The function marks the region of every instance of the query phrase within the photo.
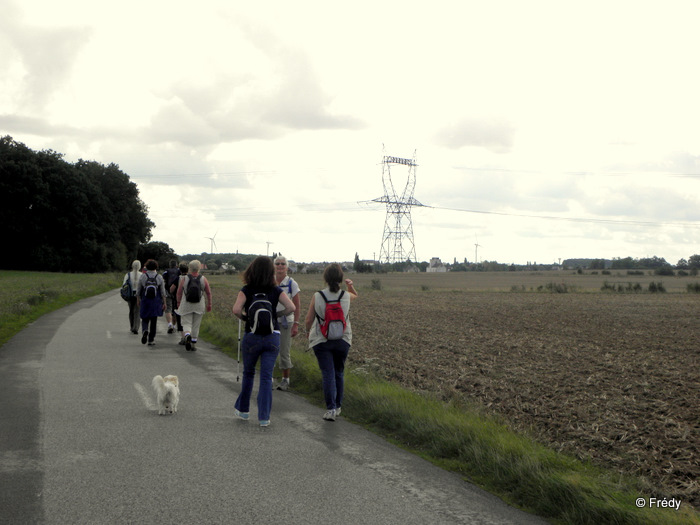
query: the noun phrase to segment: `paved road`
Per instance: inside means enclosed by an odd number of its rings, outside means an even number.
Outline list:
[[[176,336],[159,333],[156,347],[148,347],[128,331],[127,307],[115,292],[87,299],[39,319],[0,349],[0,523],[92,524],[249,523],[359,524],[542,523],[540,519],[515,510],[491,495],[341,419],[332,424],[321,419],[323,411],[291,393],[274,392],[271,427],[260,428],[254,419],[254,406],[249,423],[235,419],[232,407],[238,392],[237,363],[202,341],[194,354],[176,344]],[[177,374],[181,381],[180,411],[174,416],[158,416],[150,381],[155,374]]]

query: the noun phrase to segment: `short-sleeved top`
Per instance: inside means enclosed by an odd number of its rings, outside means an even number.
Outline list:
[[[297,282],[289,276],[287,275],[282,281],[279,285],[281,289],[285,292],[290,299],[291,299],[295,296],[300,292],[300,288]],[[287,321],[290,325],[294,320],[294,313],[291,313],[286,316]],[[279,302],[276,311],[280,312],[284,310],[284,306]]]
[[[269,300],[272,306],[273,311],[277,311],[277,307],[279,303],[279,298],[283,290],[278,286],[276,286],[272,289],[266,292],[261,290],[254,290],[246,285],[240,290],[246,297],[244,308],[246,315],[249,307],[255,299],[254,298],[255,294],[260,293],[265,293],[267,300]],[[252,320],[246,317],[245,328],[245,332],[250,334]],[[277,318],[274,316],[274,330],[279,331],[279,326]]]
[[[317,345],[328,341],[321,332],[318,319],[325,317],[326,302],[317,291],[314,296],[314,300],[315,316],[309,334],[309,347],[312,348]],[[352,333],[349,315],[350,305],[350,294],[345,292],[340,300],[341,306],[346,318],[346,328],[342,340],[346,341],[348,344],[352,344]],[[327,286],[322,292],[328,300],[337,300],[340,295],[341,291],[335,292],[331,292]]]

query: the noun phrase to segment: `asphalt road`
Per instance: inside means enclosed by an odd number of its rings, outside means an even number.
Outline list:
[[[456,476],[396,447],[340,417],[335,423],[322,420],[323,411],[290,392],[274,392],[271,427],[259,428],[254,404],[248,423],[235,418],[232,408],[241,385],[237,380],[237,363],[201,340],[197,352],[187,352],[177,344],[177,336],[165,334],[161,321],[155,347],[144,345],[128,329],[127,306],[114,291],[75,304],[42,317],[0,348],[0,523],[93,524],[247,523],[362,524],[515,524],[544,523],[540,519],[517,510]],[[177,415],[158,416],[150,383],[154,375],[176,374],[180,377],[181,399]]]

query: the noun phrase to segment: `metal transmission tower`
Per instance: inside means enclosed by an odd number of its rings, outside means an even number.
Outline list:
[[[389,156],[383,156],[382,167],[382,179],[384,187],[384,196],[373,200],[373,202],[385,203],[387,210],[379,262],[392,263],[410,261],[416,262],[417,258],[415,248],[411,215],[411,206],[425,206],[413,197],[416,180],[416,172],[415,151],[414,159],[407,159]],[[391,169],[393,165],[405,166],[409,169],[405,187],[401,195],[397,193],[391,178]]]

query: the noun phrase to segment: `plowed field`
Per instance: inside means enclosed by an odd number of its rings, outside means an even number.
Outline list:
[[[352,306],[353,340],[349,365],[372,368],[385,377],[411,389],[476,404],[544,444],[605,467],[646,478],[659,497],[682,499],[682,503],[700,507],[700,304],[700,295],[684,293],[685,279],[663,281],[670,293],[617,294],[596,292],[604,279],[641,281],[645,290],[652,277],[569,275],[557,278],[571,289],[587,293],[537,293],[538,286],[551,282],[549,275],[487,274],[352,275],[361,296]],[[221,278],[219,295],[213,281],[216,309],[228,313],[241,281],[236,277]],[[321,275],[299,276],[304,314],[312,292],[322,287]],[[382,290],[371,290],[371,281],[381,279]]]
[[[552,447],[611,468],[645,477],[658,491],[658,496],[675,497],[700,508],[700,398],[698,297],[686,294],[661,295],[571,294],[530,293],[400,292],[368,291],[353,303],[352,320],[354,337],[350,360],[353,365],[371,366],[386,377],[414,390],[436,393],[445,399],[457,397],[476,402],[508,421],[513,428],[523,431]]]

